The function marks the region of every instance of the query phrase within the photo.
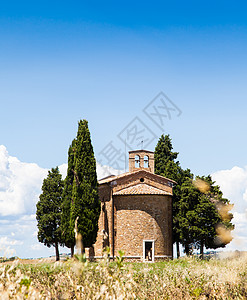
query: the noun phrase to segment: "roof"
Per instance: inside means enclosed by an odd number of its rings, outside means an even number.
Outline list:
[[[155,194],[160,195],[172,195],[172,194],[168,192],[152,186],[145,184],[141,183],[139,184],[122,189],[121,190],[114,193],[112,194],[115,195],[134,195],[147,194],[151,195]]]
[[[132,150],[128,152],[130,153],[143,152],[151,153],[155,153],[153,151],[145,150],[141,149],[143,150]]]
[[[102,178],[97,181],[102,181],[107,179],[115,177],[117,175],[109,175],[107,176]]]
[[[119,179],[131,174],[132,174],[134,173],[127,172],[119,175],[114,176],[113,174],[113,176],[109,176],[105,178],[101,179],[99,181],[98,180],[99,184],[108,183],[117,179]]]
[[[175,181],[153,173],[143,169],[141,169],[133,172],[128,172],[115,176],[104,178],[98,181],[99,183],[100,184],[109,183],[118,179],[120,179],[129,176],[133,174],[135,174],[139,172],[145,172],[163,180],[165,179],[175,184],[177,183]]]

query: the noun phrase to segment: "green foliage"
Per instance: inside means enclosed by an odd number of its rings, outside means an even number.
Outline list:
[[[185,247],[185,251],[188,255],[193,248],[201,249],[201,253],[203,253],[203,247],[212,248],[224,247],[231,239],[227,238],[219,239],[217,232],[217,226],[221,225],[229,231],[234,228],[231,222],[233,215],[228,212],[226,208],[230,205],[229,200],[222,197],[222,193],[210,176],[195,177],[204,187],[203,189],[194,184],[193,175],[189,169],[183,170],[177,160],[178,152],[172,152],[173,147],[169,135],[162,135],[157,144],[155,151],[155,173],[174,180],[178,183],[173,187],[173,238],[175,243],[181,243]],[[223,217],[221,210],[225,213]]]
[[[156,146],[154,155],[155,163],[155,174],[163,176],[173,180],[177,181],[178,177],[179,169],[179,163],[174,161],[177,159],[178,153],[179,152],[172,152],[173,146],[172,148],[172,143],[170,138],[169,135],[163,136],[165,135],[162,135],[159,140]]]
[[[98,220],[100,212],[100,203],[98,195],[98,191],[96,169],[96,164],[87,121],[85,120],[80,120],[78,126],[77,138],[73,140],[68,152],[68,168],[62,197],[63,201],[62,208],[62,238],[65,245],[73,250],[75,243],[75,221],[78,217],[77,226],[77,233],[81,235],[84,248],[85,247],[90,247],[96,240],[98,228]]]
[[[183,207],[181,207],[182,187],[182,185],[187,183],[191,183],[191,179],[193,178],[193,174],[191,173],[189,169],[184,170],[179,166],[178,165],[177,181],[176,179],[177,184],[173,187],[173,238],[174,242],[181,243],[181,238],[183,230],[182,226],[181,225],[181,218],[183,214]]]
[[[64,188],[62,196],[62,214],[61,218],[62,228],[62,239],[66,247],[71,248],[73,248],[75,244],[74,229],[74,224],[71,224],[70,219],[70,215],[72,199],[72,190],[73,186],[74,176],[75,164],[74,166],[75,160],[76,145],[76,141],[75,138],[72,142],[71,146],[69,147],[68,156],[68,164],[67,175],[64,184]]]
[[[25,277],[21,279],[20,284],[21,288],[23,285],[24,287],[25,285],[28,290],[31,283],[31,279],[26,277]]]
[[[204,176],[195,178],[208,183],[209,189],[207,192],[200,192],[199,202],[196,208],[195,208],[197,231],[196,235],[200,242],[197,242],[197,246],[203,243],[206,248],[214,248],[225,247],[231,240],[216,240],[217,236],[217,226],[222,225],[230,231],[234,229],[234,225],[230,222],[234,216],[224,209],[229,205],[230,205],[230,201],[228,199],[224,198],[219,186],[215,184],[210,175],[206,177]]]
[[[155,173],[173,180],[178,183],[173,187],[173,241],[177,243],[181,242],[182,227],[180,229],[180,220],[181,216],[179,203],[181,198],[181,187],[182,183],[189,179],[193,177],[189,169],[185,170],[182,169],[178,161],[176,161],[178,154],[178,152],[173,152],[172,141],[168,134],[167,136],[162,135],[159,140],[155,149],[154,157],[155,159]]]
[[[222,198],[222,193],[217,185],[212,180],[211,176],[203,177],[205,176],[199,177],[199,176],[195,179],[208,184],[208,191],[200,191],[189,178],[181,186],[181,198],[179,202],[179,215],[178,215],[180,231],[180,239],[185,248],[185,252],[189,254],[192,248],[200,249],[202,255],[204,246],[207,248],[213,248],[224,247],[231,240],[221,240],[220,242],[216,242],[217,236],[217,225],[224,224],[230,231],[235,227],[231,224],[232,215],[228,214],[227,220],[224,220],[218,208],[229,204],[229,200]]]
[[[122,269],[123,267],[124,256],[123,258],[124,254],[124,252],[120,250],[118,251],[119,255],[120,256],[116,256],[116,262],[118,269]]]
[[[46,179],[44,179],[42,187],[42,193],[40,196],[36,206],[36,215],[38,230],[38,238],[39,242],[43,243],[49,247],[54,246],[58,251],[58,244],[61,243],[61,208],[62,200],[63,184],[62,177],[59,171],[58,167],[50,169],[52,170],[48,172],[48,175]]]
[[[188,255],[190,250],[189,245],[193,243],[195,241],[193,240],[194,236],[191,233],[193,229],[191,222],[190,215],[191,217],[191,212],[193,212],[196,204],[197,204],[198,200],[199,192],[194,186],[190,178],[188,178],[181,184],[180,189],[180,197],[177,202],[176,204],[177,208],[177,213],[176,217],[177,225],[179,229],[178,233],[179,235],[179,241],[185,246],[185,250]]]
[[[85,253],[81,254],[75,254],[74,257],[75,259],[82,263],[86,263],[87,262],[86,255]]]
[[[96,170],[96,164],[87,121],[85,120],[80,120],[78,126],[78,130],[75,145],[76,143],[76,150],[74,154],[74,176],[72,190],[72,197],[70,215],[70,228],[74,227],[76,218],[79,217],[77,225],[78,227],[78,231],[82,236],[83,243],[84,247],[90,247],[96,240],[98,228],[98,220],[100,212],[100,201],[98,195],[98,188]]]

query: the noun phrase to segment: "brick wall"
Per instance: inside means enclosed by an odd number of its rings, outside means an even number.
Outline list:
[[[153,195],[132,195],[128,196],[114,196],[114,204],[116,208],[115,224],[114,228],[116,232],[115,241],[115,256],[118,250],[123,250],[126,256],[143,256],[143,240],[155,240],[155,256],[172,256],[172,209],[171,196]]]

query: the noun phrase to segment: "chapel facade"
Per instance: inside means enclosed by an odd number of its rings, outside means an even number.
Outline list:
[[[171,180],[158,175],[154,174],[154,153],[146,150],[129,151],[129,172],[116,176],[109,176],[100,180],[98,190],[101,203],[101,213],[99,219],[99,228],[96,242],[94,246],[93,256],[95,259],[103,257],[103,250],[107,245],[110,249],[110,258],[114,259],[118,254],[119,249],[124,251],[125,260],[140,261],[155,261],[168,259],[172,259],[173,255],[172,228],[172,187],[175,182]]]

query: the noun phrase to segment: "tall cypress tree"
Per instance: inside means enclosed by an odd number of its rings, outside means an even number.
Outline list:
[[[169,135],[164,136],[163,134],[162,134],[156,146],[154,155],[155,163],[155,174],[170,178],[171,179],[177,181],[178,177],[179,169],[179,162],[174,160],[176,160],[179,153],[177,152],[173,152],[172,142]]]
[[[61,219],[62,227],[62,239],[66,247],[70,248],[71,250],[71,257],[73,257],[74,251],[75,242],[74,231],[74,224],[73,227],[70,221],[70,217],[72,198],[72,191],[74,178],[75,162],[76,144],[76,140],[74,139],[71,144],[68,151],[68,164],[67,175],[64,184],[64,188],[62,198],[63,203],[62,204],[62,215]]]
[[[50,169],[52,170],[48,172],[48,175],[46,179],[44,179],[42,187],[42,192],[36,205],[36,215],[38,230],[38,238],[39,242],[43,243],[49,247],[54,246],[56,253],[56,260],[59,260],[59,250],[58,246],[62,243],[61,234],[61,211],[62,199],[63,185],[62,176],[59,172],[58,167]]]
[[[177,157],[179,153],[177,152],[172,152],[173,148],[171,139],[169,135],[164,135],[162,134],[156,146],[154,155],[155,163],[155,173],[162,176],[169,178],[177,182],[173,189],[173,242],[176,243],[177,253],[177,257],[181,256],[180,255],[179,248],[179,242],[181,242],[181,229],[179,226],[180,212],[179,203],[181,196],[181,187],[182,183],[187,179],[185,178],[190,178],[193,176],[188,168],[186,171],[182,169],[178,161],[176,161]]]
[[[98,188],[96,170],[96,162],[91,141],[90,133],[88,127],[88,122],[85,120],[80,120],[78,124],[78,130],[76,140],[76,150],[74,160],[74,177],[72,191],[71,216],[70,217],[70,227],[74,226],[76,220],[78,217],[77,224],[78,232],[82,235],[83,247],[82,251],[84,251],[84,247],[90,247],[96,240],[98,228],[98,220],[100,213],[100,202],[98,194]]]

